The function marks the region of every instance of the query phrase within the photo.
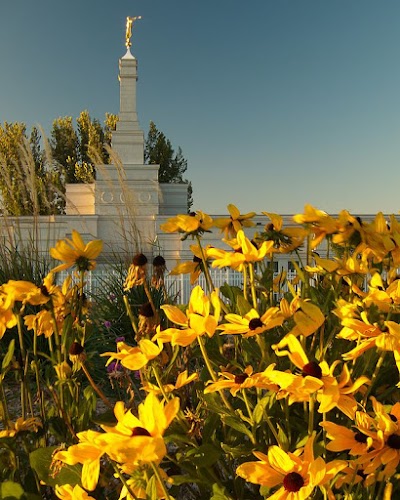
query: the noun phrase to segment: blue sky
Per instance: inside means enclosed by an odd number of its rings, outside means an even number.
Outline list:
[[[132,52],[139,61],[138,106],[140,126],[146,131],[152,119],[176,147],[180,146],[189,162],[187,175],[194,187],[194,208],[215,214],[226,212],[227,203],[235,203],[241,211],[266,211],[284,214],[301,212],[306,202],[332,213],[347,209],[354,213],[399,213],[400,149],[400,1],[394,0],[252,0],[247,2],[236,0],[67,0],[15,0],[2,3],[0,15],[0,122],[23,121],[29,128],[36,123],[48,130],[54,118],[61,116],[77,117],[82,110],[88,109],[92,117],[102,120],[106,112],[118,113],[119,103],[118,60],[124,53],[125,16],[143,16],[134,27]]]

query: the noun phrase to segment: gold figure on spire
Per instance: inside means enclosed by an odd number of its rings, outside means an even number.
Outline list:
[[[142,17],[140,16],[137,16],[133,17],[127,17],[126,24],[126,41],[125,46],[126,44],[127,49],[129,49],[131,45],[132,27],[135,21],[142,19]]]

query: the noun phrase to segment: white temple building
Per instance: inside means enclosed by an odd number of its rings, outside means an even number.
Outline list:
[[[105,274],[111,260],[130,261],[136,252],[145,253],[150,262],[155,255],[161,254],[165,258],[169,271],[180,261],[192,260],[193,255],[189,248],[193,241],[189,239],[181,241],[179,234],[165,234],[159,228],[170,217],[187,211],[187,184],[162,184],[158,182],[158,165],[144,165],[144,134],[139,125],[136,108],[137,61],[128,48],[126,53],[119,61],[120,103],[119,119],[116,130],[112,133],[112,164],[96,165],[96,181],[91,184],[68,184],[66,191],[66,214],[55,216],[27,217],[5,217],[1,219],[0,234],[3,243],[12,248],[29,241],[34,241],[44,256],[49,254],[49,249],[58,240],[70,236],[73,229],[79,231],[86,242],[96,238],[104,241],[104,249],[95,272]],[[282,255],[275,263],[275,272],[283,270],[294,273],[292,256]],[[181,291],[181,301],[187,299],[190,286],[188,277],[173,277]],[[221,246],[221,234],[217,228],[211,233],[205,233],[204,245]],[[213,280],[217,286],[234,279],[234,272],[217,270]],[[262,230],[268,220],[265,216],[255,217],[256,227],[249,230],[249,235]],[[284,218],[284,225],[290,225],[293,219],[287,214]],[[223,216],[210,214],[213,218]],[[206,213],[208,207],[202,207]],[[364,216],[366,220],[372,217]]]

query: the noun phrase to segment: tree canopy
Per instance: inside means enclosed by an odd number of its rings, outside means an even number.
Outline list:
[[[91,118],[89,113],[86,109],[80,113],[75,126],[72,116],[60,117],[53,121],[49,141],[43,136],[37,127],[33,127],[28,136],[25,123],[0,123],[0,212],[7,215],[59,214],[64,212],[65,204],[65,187],[67,183],[90,183],[96,178],[95,164],[109,164],[108,148],[111,144],[111,136],[116,127],[118,116],[107,112],[103,125],[99,120]],[[157,128],[151,121],[145,145],[144,157],[147,163],[160,165],[159,183],[188,183],[188,209],[192,202],[192,186],[183,176],[187,169],[187,161],[183,156],[181,147],[175,152],[169,140]]]
[[[155,123],[151,120],[147,137],[145,143],[144,155],[145,161],[149,164],[156,164],[160,165],[158,179],[160,183],[184,183],[188,184],[188,211],[193,203],[192,196],[193,191],[191,183],[183,177],[187,169],[188,162],[183,155],[182,150],[179,146],[176,153],[173,148],[170,140],[166,138],[165,134],[157,129]]]

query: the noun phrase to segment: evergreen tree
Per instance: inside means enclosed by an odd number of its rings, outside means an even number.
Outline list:
[[[183,155],[182,150],[179,146],[177,152],[175,152],[169,139],[167,139],[164,133],[158,130],[154,122],[151,120],[148,134],[145,143],[144,157],[147,164],[156,164],[160,165],[158,179],[160,183],[184,183],[188,184],[188,200],[187,207],[189,211],[193,203],[193,191],[192,184],[187,181],[183,176],[187,169],[187,161]]]

